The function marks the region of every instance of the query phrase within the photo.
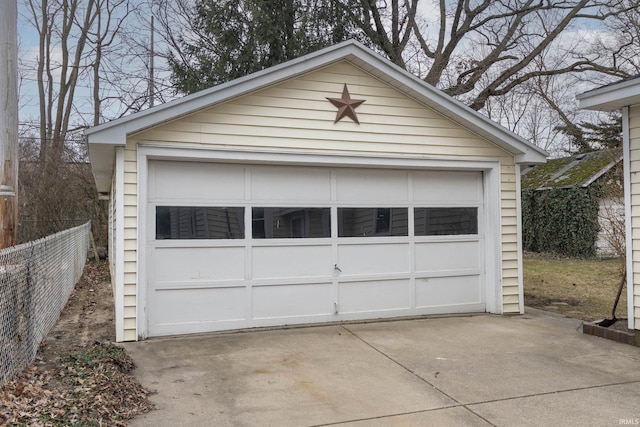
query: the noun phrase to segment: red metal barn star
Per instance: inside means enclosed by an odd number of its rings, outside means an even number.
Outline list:
[[[345,82],[343,90],[342,98],[331,98],[327,97],[326,99],[330,101],[334,106],[338,107],[337,115],[334,123],[336,123],[345,117],[349,117],[355,122],[359,124],[359,121],[356,114],[355,109],[363,103],[365,102],[365,100],[351,99],[346,83]]]

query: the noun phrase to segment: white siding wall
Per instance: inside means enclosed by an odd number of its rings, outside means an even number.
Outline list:
[[[619,199],[605,198],[600,200],[598,219],[600,230],[597,235],[596,244],[596,251],[599,256],[616,256],[618,255],[615,249],[616,245],[611,245],[612,239],[616,238],[616,230],[615,226],[619,224],[624,224],[624,220],[625,210],[624,203],[620,203]],[[624,240],[620,243],[624,244]]]
[[[137,189],[136,144],[142,142],[174,145],[261,148],[313,151],[354,152],[399,155],[427,155],[433,158],[484,158],[499,159],[501,166],[501,212],[503,313],[519,313],[518,280],[521,273],[518,266],[515,165],[513,156],[395,90],[356,67],[344,62],[325,68],[141,133],[130,138],[125,153],[125,251],[124,255],[125,289],[124,340],[136,339],[135,303],[136,299]],[[356,110],[361,124],[356,124],[348,118],[334,124],[337,109],[324,97],[340,97],[345,82],[348,86],[352,98],[367,100]]]
[[[634,326],[636,330],[640,330],[640,106],[636,106],[629,109],[630,154],[631,196],[631,210],[632,243],[633,275],[633,304],[635,308],[635,315]]]

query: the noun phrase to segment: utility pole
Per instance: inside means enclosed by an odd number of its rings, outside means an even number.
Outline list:
[[[148,86],[149,94],[149,107],[154,107],[154,94],[155,90],[154,77],[154,57],[155,53],[154,40],[154,20],[153,9],[151,16],[150,41],[150,48],[149,71],[149,82]]]
[[[0,44],[0,248],[5,248],[17,244],[18,228],[18,205],[17,201],[18,185],[18,119],[17,74],[17,0],[0,0]]]

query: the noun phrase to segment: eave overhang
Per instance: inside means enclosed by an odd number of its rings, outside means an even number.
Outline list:
[[[401,92],[515,156],[516,163],[525,164],[545,163],[548,153],[413,75],[355,41],[350,40],[296,59],[143,111],[88,129],[85,133],[88,139],[90,158],[99,192],[109,192],[113,170],[116,147],[126,147],[127,138],[138,133],[199,111],[341,61],[349,62]]]
[[[640,105],[640,77],[636,77],[612,84],[597,88],[575,96],[579,102],[579,107],[585,109],[603,111],[610,111],[619,110],[627,106]]]

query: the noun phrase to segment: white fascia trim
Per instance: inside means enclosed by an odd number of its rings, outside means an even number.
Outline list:
[[[635,105],[640,103],[640,77],[635,79],[625,80],[619,83],[605,86],[577,95],[576,98],[579,102],[579,108],[584,109],[607,111],[611,111],[620,109],[626,106]]]
[[[640,104],[640,78],[636,78],[629,80],[625,80],[618,83],[594,89],[576,96],[579,107],[588,110],[595,110],[608,111],[619,110],[627,106]]]
[[[138,152],[152,159],[187,161],[214,161],[234,163],[273,164],[290,164],[312,166],[365,167],[369,166],[388,168],[422,168],[427,167],[437,170],[458,170],[462,169],[479,170],[486,170],[494,167],[498,159],[478,158],[441,157],[413,155],[401,155],[391,156],[386,154],[302,151],[298,150],[292,151],[240,148],[215,148],[183,145],[179,147],[150,143],[138,143]]]
[[[117,148],[115,158],[115,201],[114,199],[116,214],[114,219],[115,223],[115,247],[112,252],[114,256],[114,269],[115,273],[114,282],[115,327],[116,331],[116,342],[122,342],[124,339],[124,217],[124,148]]]
[[[624,204],[625,210],[626,271],[627,291],[628,328],[634,330],[635,307],[634,306],[634,283],[633,240],[632,217],[631,177],[630,140],[629,107],[623,107],[622,112],[623,144]]]

